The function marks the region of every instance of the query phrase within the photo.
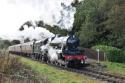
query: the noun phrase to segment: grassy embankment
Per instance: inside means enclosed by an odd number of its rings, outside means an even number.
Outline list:
[[[106,65],[107,65],[106,71],[110,73],[121,75],[125,76],[125,64],[121,63],[109,62],[101,62]]]
[[[125,76],[125,64],[123,63],[119,63],[106,61],[100,61],[101,64],[106,66],[105,70],[103,71],[108,72],[114,74]],[[98,62],[95,60],[91,60],[91,63],[96,64]]]
[[[53,67],[49,66],[45,64],[43,64],[39,62],[35,61],[25,58],[21,57],[21,61],[26,65],[30,66],[33,71],[38,72],[38,73],[48,77],[49,81],[52,83],[103,83],[101,81],[93,80],[93,79],[80,74],[70,72],[62,70],[57,69]]]
[[[32,70],[31,68],[22,64],[22,62],[20,62],[20,58],[13,56],[9,56],[8,53],[0,51],[0,83],[42,83],[40,82],[45,83],[49,83],[48,79],[44,76],[39,76],[39,74],[33,71]]]

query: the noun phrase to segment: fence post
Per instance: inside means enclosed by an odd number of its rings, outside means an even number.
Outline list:
[[[95,49],[97,50],[97,58],[99,64],[99,57],[100,59],[99,53],[99,49]]]
[[[105,51],[104,54],[104,61],[107,61],[107,57]]]

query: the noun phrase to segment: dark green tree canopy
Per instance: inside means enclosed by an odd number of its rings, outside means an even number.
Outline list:
[[[125,10],[125,0],[83,0],[85,1],[81,3],[77,6],[77,10],[75,16],[75,20],[73,26],[73,30],[77,32],[76,33],[80,38],[82,47],[83,46],[90,47],[90,46],[98,44],[102,44],[109,45],[121,48],[124,48],[125,46]]]

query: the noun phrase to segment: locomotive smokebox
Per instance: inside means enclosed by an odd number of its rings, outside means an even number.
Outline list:
[[[79,46],[79,42],[80,42],[79,38],[73,35],[70,35],[67,40],[66,43],[67,47],[70,48],[77,48]]]

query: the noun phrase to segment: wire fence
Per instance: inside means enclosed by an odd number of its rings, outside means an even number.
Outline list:
[[[88,58],[97,60],[98,58],[98,52],[94,50],[88,48],[84,48],[85,53],[84,51],[84,53]],[[107,58],[104,52],[99,51],[99,60],[102,61],[106,61],[107,59]]]

